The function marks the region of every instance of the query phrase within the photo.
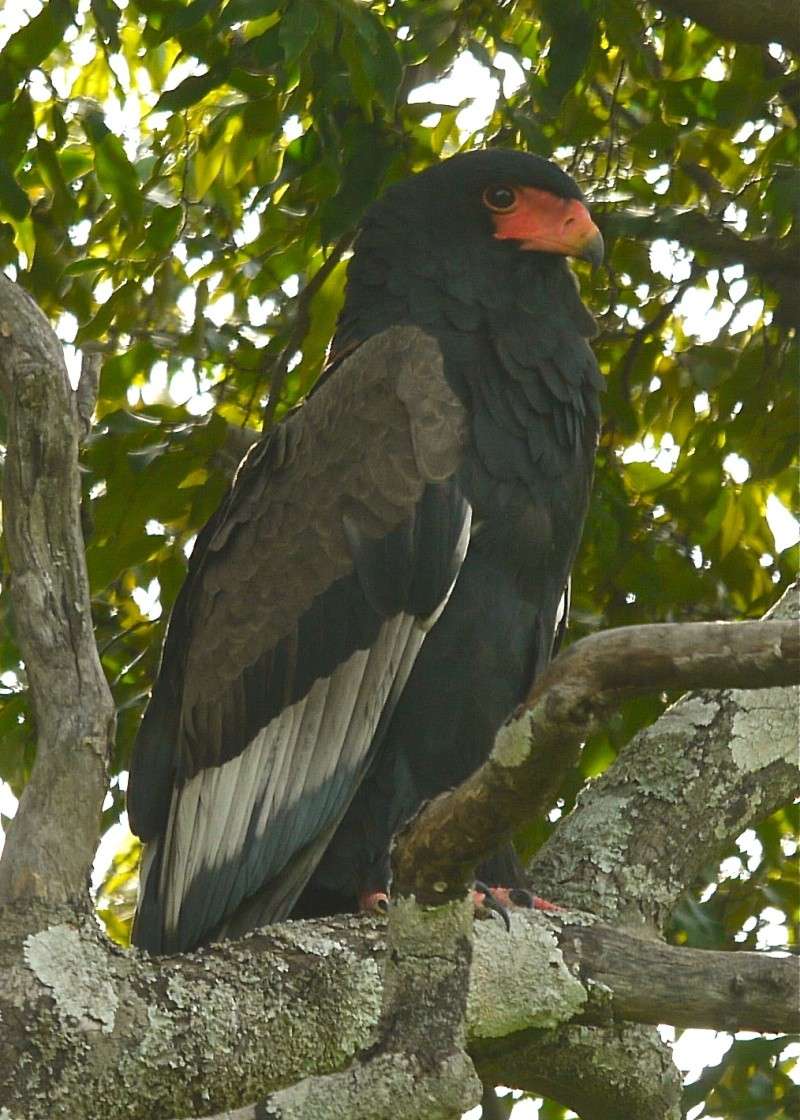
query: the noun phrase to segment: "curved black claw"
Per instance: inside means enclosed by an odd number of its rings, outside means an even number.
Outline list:
[[[475,881],[473,888],[483,896],[482,905],[488,910],[498,914],[501,918],[506,928],[506,932],[510,932],[511,927],[510,918],[507,908],[499,901],[488,886],[480,881]]]

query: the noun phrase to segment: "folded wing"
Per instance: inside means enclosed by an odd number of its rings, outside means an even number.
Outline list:
[[[445,601],[466,551],[470,513],[453,480],[467,436],[464,409],[445,381],[437,342],[414,327],[397,327],[371,339],[346,359],[309,400],[248,455],[226,500],[198,538],[186,582],[173,610],[159,676],[137,740],[129,785],[130,826],[146,841],[134,942],[154,952],[174,952],[287,915],[345,812],[373,755],[382,726],[412,666],[430,620]]]

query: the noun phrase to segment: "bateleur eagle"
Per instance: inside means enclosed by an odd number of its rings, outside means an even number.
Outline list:
[[[326,370],[309,398],[249,451],[224,502],[199,535],[169,624],[160,669],[135,745],[128,795],[130,825],[145,843],[133,942],[153,952],[173,953],[285,918],[354,910],[359,900],[388,890],[391,835],[430,797],[459,783],[487,757],[498,729],[547,663],[566,614],[567,588],[587,508],[598,429],[601,378],[587,340],[596,332],[565,259],[571,255],[599,261],[603,244],[574,181],[553,163],[519,151],[489,150],[458,155],[390,188],[364,217],[349,266],[346,295]],[[511,852],[494,853],[481,877],[519,887],[520,872]]]

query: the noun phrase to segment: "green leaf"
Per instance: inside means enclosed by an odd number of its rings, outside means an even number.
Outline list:
[[[230,67],[227,62],[214,65],[203,75],[192,75],[183,80],[178,86],[162,94],[154,107],[153,112],[173,112],[185,109],[201,100],[207,93],[223,84],[228,76]]]
[[[62,221],[69,221],[74,214],[75,207],[59,161],[57,152],[53,145],[46,139],[39,137],[37,141],[36,154],[36,165],[42,179],[53,195],[54,209]]]
[[[120,40],[118,30],[119,23],[122,15],[121,11],[112,0],[91,0],[91,9],[98,30],[112,52],[120,51]]]
[[[183,208],[179,205],[168,207],[157,205],[153,210],[144,243],[146,248],[159,252],[163,252],[172,245],[183,218]]]
[[[25,218],[30,209],[29,198],[16,181],[5,159],[0,158],[0,212],[14,219],[21,220]]]
[[[131,281],[127,281],[115,290],[111,295],[99,308],[93,317],[79,328],[76,337],[76,345],[81,345],[87,338],[96,341],[103,337],[120,309],[124,305],[137,296],[137,285]]]
[[[16,170],[27,149],[29,141],[34,131],[33,105],[28,91],[23,88],[13,102],[0,103],[0,134],[2,141],[4,157],[11,169]]]
[[[98,419],[104,419],[110,430],[114,423],[113,416],[121,425],[126,419],[130,420],[131,427],[138,429],[140,417],[136,417],[126,410],[108,415],[108,403],[121,400],[136,377],[144,375],[148,372],[157,358],[158,353],[153,345],[147,341],[138,342],[126,351],[105,361],[102,367],[100,405],[98,409]],[[116,426],[115,431],[121,430]]]
[[[0,54],[0,102],[11,98],[14,87],[47,57],[62,41],[65,30],[73,20],[76,6],[68,0],[48,0],[41,11],[10,38]]]
[[[197,197],[204,197],[220,173],[228,151],[228,145],[223,134],[215,144],[209,146],[204,143],[199,145],[193,161],[193,175],[194,191]]]
[[[375,196],[394,155],[394,150],[381,135],[377,128],[359,126],[351,136],[351,154],[343,170],[342,184],[338,192],[322,206],[320,217],[321,235],[324,243],[335,241],[347,230],[354,227],[369,203]]]
[[[286,63],[291,64],[296,61],[305,50],[317,30],[319,23],[319,14],[313,0],[291,0],[284,12],[279,27],[279,39]]]
[[[546,107],[553,113],[557,112],[567,93],[575,86],[585,69],[597,30],[597,21],[587,10],[582,0],[544,0],[542,7],[543,18],[550,27],[551,35],[546,68]]]
[[[72,262],[64,271],[65,275],[83,275],[101,271],[109,271],[113,266],[114,262],[107,258],[93,257]]]
[[[284,53],[281,41],[280,24],[270,28],[260,35],[235,45],[231,52],[231,64],[251,73],[264,73],[284,59]]]
[[[345,51],[351,73],[357,82],[362,82],[362,71],[368,81],[372,94],[390,113],[393,109],[402,74],[402,65],[393,40],[385,26],[375,14],[354,0],[325,0],[329,5],[351,24],[355,32],[355,43],[345,36],[342,46]]]
[[[222,0],[193,0],[184,6],[171,9],[163,23],[161,30],[161,38],[179,37],[182,32],[194,27],[207,16],[213,13],[216,18],[222,5]]]
[[[73,145],[59,151],[58,158],[65,181],[70,182],[85,175],[94,165],[92,149],[87,145]]]
[[[128,159],[120,139],[110,132],[100,113],[92,111],[84,119],[84,130],[94,150],[95,169],[100,186],[111,196],[125,214],[137,225],[140,221],[143,207],[140,183],[135,169]]]
[[[230,0],[220,17],[220,23],[225,26],[230,26],[235,23],[264,18],[279,9],[283,0]]]

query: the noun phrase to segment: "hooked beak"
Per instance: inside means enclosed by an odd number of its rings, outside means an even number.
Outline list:
[[[604,241],[602,235],[593,222],[594,233],[589,234],[588,238],[581,247],[574,255],[591,263],[593,267],[599,266],[602,262],[604,258]]]
[[[495,238],[517,240],[523,249],[569,256],[587,260],[595,267],[603,261],[604,241],[585,204],[576,199],[564,199],[546,191],[530,187],[518,187],[518,204],[509,212],[492,214]]]

